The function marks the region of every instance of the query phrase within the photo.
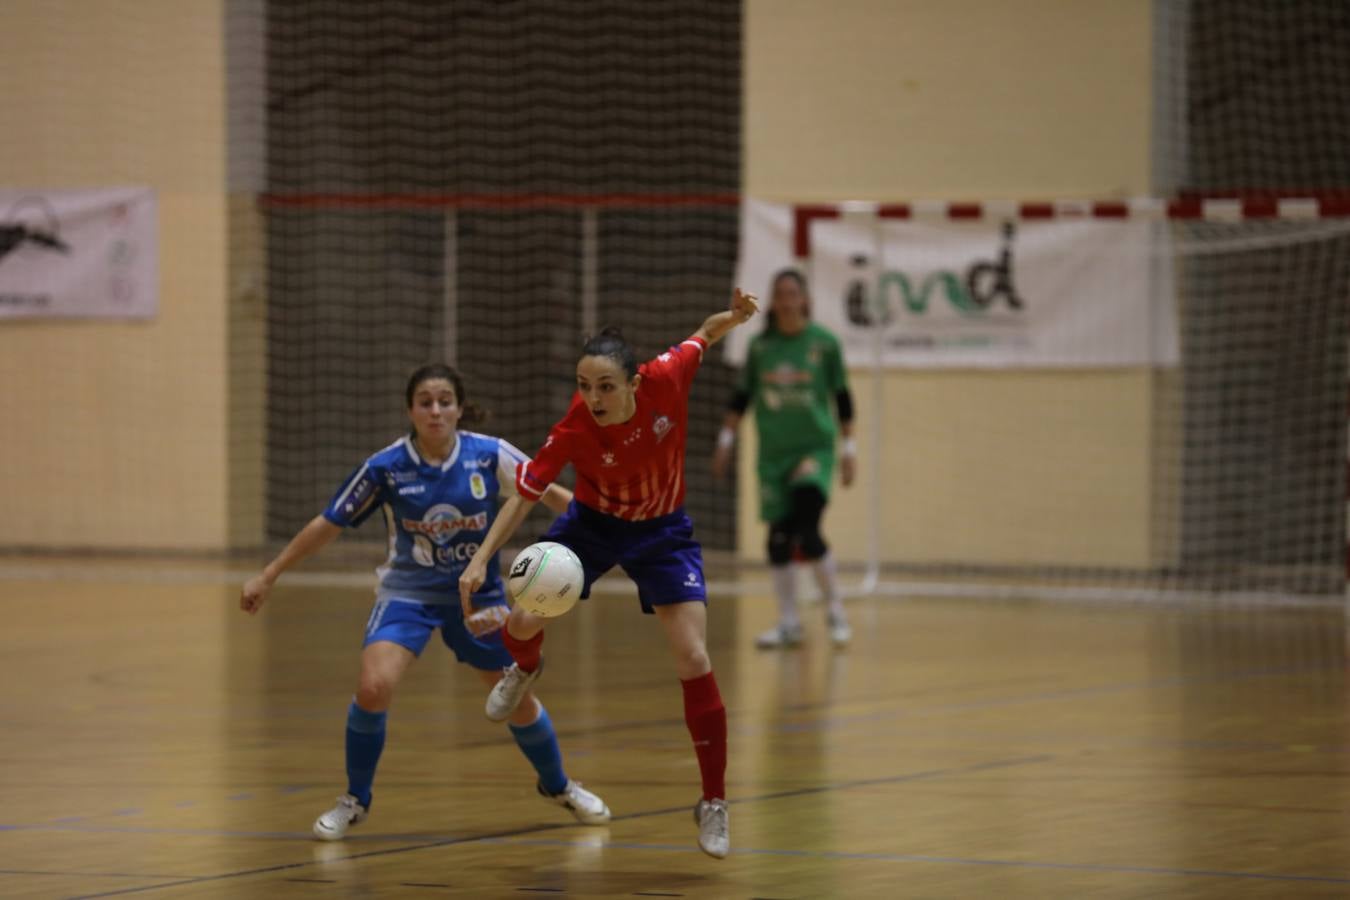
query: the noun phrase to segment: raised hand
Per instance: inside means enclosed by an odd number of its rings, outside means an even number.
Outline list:
[[[756,295],[745,293],[738,286],[734,291],[730,305],[730,309],[734,316],[737,324],[741,324],[749,320],[758,310]]]

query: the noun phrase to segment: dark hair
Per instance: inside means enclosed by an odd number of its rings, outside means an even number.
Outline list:
[[[424,382],[441,379],[450,383],[456,396],[457,403],[461,410],[460,424],[471,426],[482,424],[488,417],[486,411],[477,405],[467,400],[463,377],[457,370],[444,364],[435,363],[421,366],[410,377],[406,385],[405,398],[407,407],[411,409],[416,391]]]
[[[810,319],[810,295],[806,280],[800,270],[790,267],[778,271],[770,281],[770,296],[765,318],[764,331],[777,331],[776,317],[772,309],[772,298],[780,281],[787,279],[794,280],[806,300],[803,314],[805,318]]]
[[[638,366],[633,349],[625,339],[620,329],[609,325],[587,340],[582,349],[582,357],[591,356],[607,357],[623,370],[630,380],[638,373]]]

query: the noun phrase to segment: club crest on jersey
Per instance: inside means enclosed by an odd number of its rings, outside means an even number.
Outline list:
[[[459,531],[484,531],[488,525],[486,511],[470,516],[466,516],[454,506],[447,504],[439,504],[430,508],[423,516],[421,520],[402,519],[403,529],[411,534],[425,536],[439,545],[446,545]]]
[[[670,431],[672,423],[668,416],[664,415],[658,415],[653,422],[652,429],[658,443],[662,441]]]
[[[485,499],[487,495],[487,486],[482,474],[478,472],[471,473],[469,481],[471,492],[473,497],[480,500]]]
[[[602,452],[601,462],[602,460],[602,466],[608,467],[612,467],[617,465],[616,459],[614,453],[609,451]]]

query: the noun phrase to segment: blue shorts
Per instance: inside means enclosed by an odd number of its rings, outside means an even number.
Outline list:
[[[588,597],[593,582],[617,564],[637,584],[643,613],[654,613],[653,607],[693,601],[707,602],[700,545],[693,538],[692,522],[682,509],[656,519],[634,522],[607,515],[573,501],[565,512],[557,518],[542,539],[564,544],[575,552],[583,564],[585,579],[582,598]]]
[[[363,647],[377,641],[389,641],[410,650],[415,656],[420,656],[433,631],[439,628],[443,642],[455,655],[458,661],[480,670],[496,670],[509,667],[513,660],[503,644],[500,629],[482,637],[474,637],[463,624],[461,605],[457,602],[428,604],[410,600],[380,598],[374,605],[366,629]]]

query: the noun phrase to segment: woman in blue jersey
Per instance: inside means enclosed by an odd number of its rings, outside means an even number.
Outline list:
[[[496,515],[499,497],[515,495],[516,467],[529,459],[505,440],[458,429],[482,419],[482,412],[466,401],[462,377],[451,367],[430,364],[412,374],[405,395],[413,432],[368,458],[344,483],[325,511],[307,524],[263,571],[244,585],[239,603],[243,611],[257,613],[278,577],[294,564],[322,549],[347,527],[356,527],[381,508],[389,531],[390,556],[378,572],[377,598],[366,631],[357,690],[348,710],[346,740],[348,791],[312,827],[320,840],[338,840],[368,816],[373,778],[384,743],[387,712],[396,686],[436,629],[458,660],[478,670],[489,689],[514,662],[501,641],[500,629],[510,610],[495,558],[467,617],[462,611],[458,589],[459,575],[479,547]],[[538,775],[538,793],[564,807],[584,824],[602,824],[611,818],[605,802],[566,776],[554,730],[544,706],[530,696],[509,719],[510,732]],[[552,511],[563,512],[571,499],[571,492],[553,485],[543,500]]]

